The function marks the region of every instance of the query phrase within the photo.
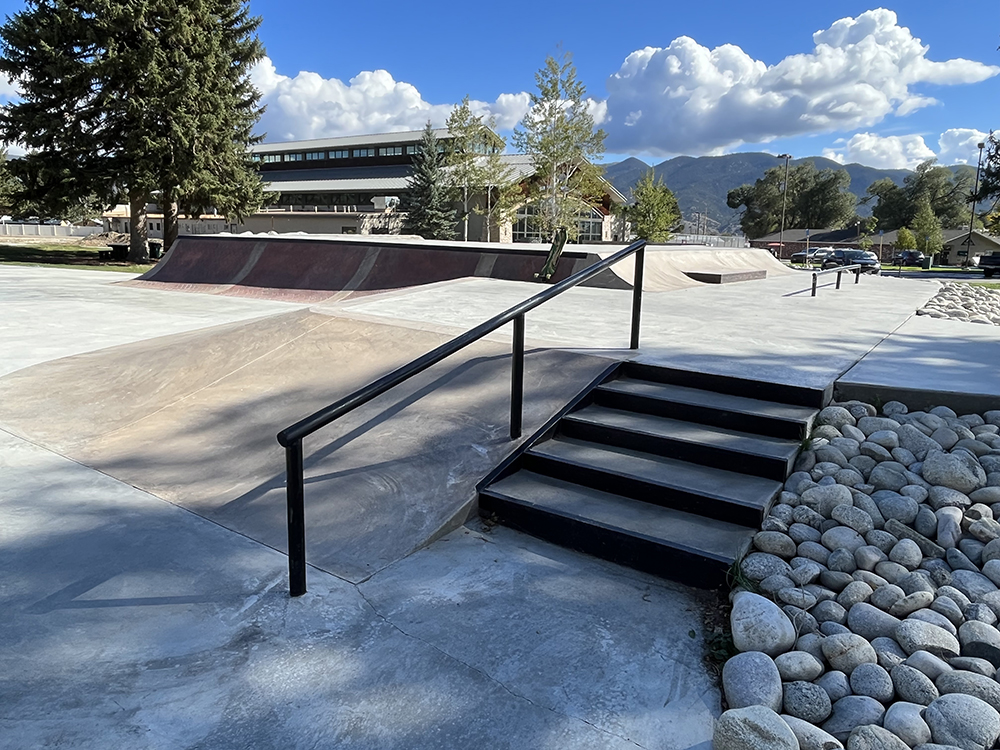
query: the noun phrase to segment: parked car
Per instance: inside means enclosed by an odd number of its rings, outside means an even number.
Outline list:
[[[881,274],[881,267],[878,258],[873,252],[856,249],[849,249],[843,250],[837,249],[821,263],[824,269],[840,266],[860,265],[863,273]]]
[[[1000,252],[994,252],[994,253],[980,256],[978,260],[978,265],[983,271],[985,278],[992,278],[997,269],[1000,269]]]
[[[820,263],[828,257],[834,252],[834,248],[829,247],[823,248],[811,248],[807,251],[803,250],[792,254],[790,258],[791,262],[796,264],[815,263]]]
[[[899,266],[921,266],[925,260],[925,256],[922,252],[915,250],[902,250],[895,253],[892,259],[892,264]]]

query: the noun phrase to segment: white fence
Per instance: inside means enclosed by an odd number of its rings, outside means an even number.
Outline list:
[[[716,247],[743,248],[747,246],[746,238],[741,235],[733,235],[727,236],[700,234],[672,234],[668,244],[690,244],[705,245]]]
[[[0,236],[60,237],[85,237],[102,232],[104,228],[95,226],[87,227],[33,224],[0,223]]]

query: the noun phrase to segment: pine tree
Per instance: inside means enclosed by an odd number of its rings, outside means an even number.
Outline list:
[[[23,98],[0,113],[0,139],[23,142],[28,148],[24,169],[33,178],[23,190],[59,210],[93,197],[110,204],[127,195],[131,210],[130,262],[148,261],[146,206],[154,191],[162,190],[171,203],[174,191],[196,204],[249,209],[261,191],[245,151],[258,115],[257,95],[248,80],[248,68],[263,53],[253,34],[259,21],[248,16],[245,0],[138,0],[126,3],[115,0],[29,0],[25,10],[8,19],[0,31],[0,72],[18,82]]]
[[[913,233],[908,229],[904,227],[898,230],[897,235],[897,239],[895,245],[895,250],[913,250],[917,248],[916,239]]]
[[[578,214],[593,200],[602,194],[601,169],[591,162],[604,152],[605,131],[595,129],[594,118],[590,112],[584,84],[577,79],[571,56],[566,52],[560,62],[550,56],[535,77],[539,92],[530,95],[531,108],[522,122],[522,128],[514,131],[514,143],[522,152],[531,155],[536,173],[527,199],[536,206],[535,219],[542,234],[554,236],[559,228],[565,229],[571,239],[578,234]]]
[[[675,195],[663,184],[662,177],[655,180],[653,171],[649,170],[637,183],[632,190],[633,204],[623,210],[626,219],[632,223],[635,235],[651,242],[665,242],[669,240],[672,230],[676,228],[681,219],[681,215]]]
[[[450,240],[455,238],[455,214],[439,161],[437,140],[429,121],[423,133],[417,153],[414,158],[414,172],[410,179],[409,187],[404,206],[407,216],[404,222],[404,232],[432,240]]]

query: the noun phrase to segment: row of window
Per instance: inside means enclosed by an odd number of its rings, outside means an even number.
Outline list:
[[[329,160],[353,158],[388,157],[407,155],[415,155],[419,150],[419,145],[410,145],[406,146],[393,146],[374,148],[337,149],[333,150],[298,153],[270,154],[253,154],[252,160],[263,163],[269,163]],[[444,152],[444,144],[438,144],[438,152]]]

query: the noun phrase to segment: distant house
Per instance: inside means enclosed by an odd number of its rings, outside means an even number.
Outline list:
[[[813,247],[860,248],[859,229],[855,226],[842,229],[785,229],[783,234],[776,232],[751,241],[751,247],[765,248],[778,251],[780,258],[788,259],[793,253]],[[960,265],[971,259],[1000,250],[1000,237],[992,236],[977,230],[972,233],[972,246],[962,244],[969,238],[969,229],[943,229],[943,250],[937,261],[945,265]],[[889,260],[894,255],[898,231],[879,233],[877,229],[870,237],[872,244],[871,250],[880,256],[880,260]],[[783,247],[778,250],[780,236]]]

